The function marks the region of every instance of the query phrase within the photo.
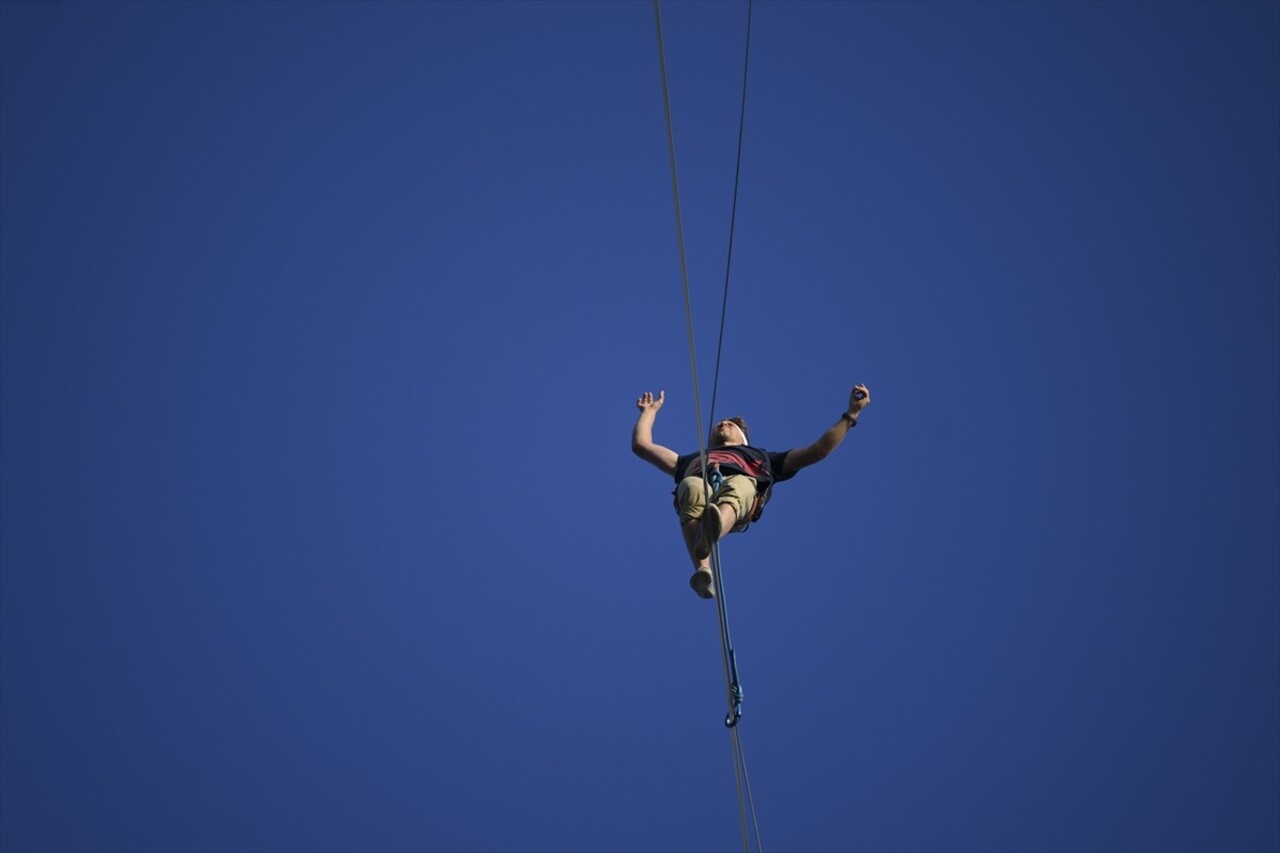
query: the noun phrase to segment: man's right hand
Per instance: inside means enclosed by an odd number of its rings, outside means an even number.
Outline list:
[[[664,402],[665,392],[660,392],[656,399],[651,392],[646,392],[635,401],[640,413],[633,430],[632,449],[637,456],[649,462],[669,476],[675,476],[678,456],[674,451],[653,442],[652,433],[656,414]]]
[[[665,391],[660,391],[657,398],[650,392],[645,392],[636,402],[637,408],[642,412],[652,411],[655,415],[663,405],[665,398]]]

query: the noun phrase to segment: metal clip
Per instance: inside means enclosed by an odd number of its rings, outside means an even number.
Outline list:
[[[712,489],[713,498],[719,491],[724,482],[724,478],[720,471],[719,463],[713,463],[710,467],[710,471],[708,477],[708,482]]]
[[[726,728],[734,728],[742,715],[742,701],[743,695],[741,686],[735,682],[731,687],[732,697],[732,709],[726,714],[725,723]]]

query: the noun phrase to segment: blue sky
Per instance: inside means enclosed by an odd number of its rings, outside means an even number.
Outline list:
[[[697,446],[651,4],[647,3],[10,3],[0,5],[0,840],[4,851],[711,851],[741,846],[714,607],[691,593],[666,478],[628,452],[638,394],[666,390],[655,438],[682,452]],[[780,487],[760,525],[722,547],[745,703],[741,730],[765,849],[802,851],[1260,851],[1280,848],[1280,11],[1276,3],[756,3],[740,196],[718,413],[745,415],[756,443],[775,451],[811,442],[840,415],[853,382],[868,383],[875,401],[839,452]],[[700,366],[708,396],[728,234],[746,11],[739,3],[668,2],[663,15]]]

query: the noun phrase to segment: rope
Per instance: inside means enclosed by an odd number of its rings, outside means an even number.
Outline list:
[[[660,72],[673,192],[678,253],[683,289],[684,302],[694,396],[694,404],[700,456],[703,472],[704,487],[706,487],[706,449],[702,431],[702,419],[690,292],[678,183],[672,118],[665,60],[665,50],[663,41],[659,0],[654,0]]]
[[[710,412],[709,429],[715,422],[715,411],[726,320],[733,247],[736,221],[736,211],[739,191],[749,66],[752,1],[748,0],[744,58],[734,181],[721,313]],[[725,725],[733,729],[741,715],[742,691],[737,672],[736,661],[728,628],[727,603],[722,594],[717,601],[722,634],[722,648],[725,660],[728,685],[730,711]],[[715,558],[713,562],[713,579],[719,589],[721,584],[717,543]]]
[[[735,654],[730,639],[724,601],[724,589],[720,579],[721,575],[718,542],[712,547],[711,560],[715,581],[717,585],[717,599],[719,608],[722,648],[726,668],[732,675],[727,675],[730,709],[725,721],[730,733],[744,853],[751,852],[747,823],[747,816],[749,812],[754,831],[757,851],[763,853],[756,811],[747,772],[745,754],[741,739],[741,731],[737,724],[741,713],[742,691],[737,679]]]
[[[723,655],[730,708],[724,724],[730,729],[744,851],[750,853],[750,839],[747,826],[747,809],[749,805],[758,851],[762,851],[758,823],[746,769],[745,757],[737,724],[741,711],[742,691],[738,680],[735,655],[731,643],[718,544],[714,542],[711,553],[712,581],[715,585]],[[669,158],[671,169],[678,251],[681,273],[694,396],[694,404],[704,493],[708,495],[708,508],[712,505],[704,435],[690,292],[679,193],[672,118],[661,19],[660,0],[654,0],[655,19]],[[747,71],[744,67],[737,156],[728,253],[711,410],[713,414],[722,352],[741,160],[743,129],[745,114]],[[751,0],[748,0],[747,55],[749,61]]]
[[[756,851],[763,851],[758,823],[747,771],[745,753],[741,743],[741,731],[735,727],[730,731],[734,742],[735,768],[735,776],[740,767],[742,783],[745,788],[756,841]],[[746,829],[744,824],[743,831],[745,837]]]
[[[740,177],[747,97],[747,87],[749,63],[752,5],[752,0],[748,0],[747,7],[746,40],[740,109],[733,195],[732,200],[727,253],[717,351],[710,411],[710,422],[714,423],[721,358],[723,346],[736,218],[736,214]]]

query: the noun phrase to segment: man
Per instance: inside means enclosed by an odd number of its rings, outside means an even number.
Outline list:
[[[870,401],[868,388],[860,383],[852,389],[846,413],[812,445],[774,454],[750,445],[747,424],[739,417],[727,418],[714,425],[707,453],[707,465],[713,470],[718,468],[724,480],[708,512],[710,494],[704,485],[700,453],[682,455],[653,442],[652,431],[656,416],[665,401],[665,391],[655,397],[647,391],[636,402],[640,414],[633,431],[632,452],[676,479],[676,506],[684,539],[695,568],[689,584],[700,597],[708,599],[716,596],[709,560],[712,545],[728,532],[739,532],[759,518],[774,483],[790,479],[800,470],[822,460],[840,445]]]

